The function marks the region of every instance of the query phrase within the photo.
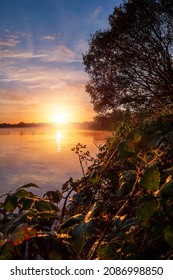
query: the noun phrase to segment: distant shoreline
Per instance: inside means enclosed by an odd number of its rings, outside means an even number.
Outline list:
[[[27,123],[22,122],[15,124],[5,123],[1,123],[0,125],[0,129],[17,128],[44,128],[48,127],[52,128],[59,127],[57,124],[53,123]],[[111,129],[108,127],[103,126],[101,125],[97,125],[93,122],[84,122],[82,123],[68,123],[63,126],[64,127],[70,129],[75,129],[92,130],[106,130],[110,131]]]
[[[2,123],[0,124],[0,128],[14,128],[18,127],[16,128],[27,127],[34,127],[32,128],[36,127],[51,126],[54,124],[44,123],[29,123],[19,122],[21,123],[14,124],[6,123]]]

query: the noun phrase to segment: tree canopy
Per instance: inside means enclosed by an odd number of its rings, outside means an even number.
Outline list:
[[[89,80],[86,86],[86,90],[90,95],[95,111],[102,114],[111,113],[117,110],[117,108],[131,108],[135,111],[143,111],[151,112],[165,107],[169,108],[173,102],[173,66],[172,62],[173,50],[173,0],[130,0],[124,2],[119,7],[115,7],[114,11],[109,17],[109,29],[101,31],[100,30],[90,37],[88,51],[83,56],[83,61],[86,71],[89,75]]]

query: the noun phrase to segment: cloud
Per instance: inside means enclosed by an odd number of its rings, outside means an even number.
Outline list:
[[[10,50],[0,50],[0,58],[9,58],[24,59],[34,58],[39,57],[43,57],[44,55],[42,54],[30,52],[22,52]]]
[[[76,53],[71,50],[68,48],[62,45],[60,45],[51,49],[42,51],[39,53],[43,55],[43,60],[47,62],[61,62],[59,61],[69,62],[79,60],[79,58]]]
[[[8,105],[8,101],[7,103],[8,99],[12,105],[15,101],[17,101],[26,100],[28,98],[26,94],[25,95],[23,91],[22,94],[19,90],[13,89],[0,89],[0,95],[1,105],[4,101],[4,105]]]
[[[92,19],[96,19],[101,13],[102,11],[102,7],[100,6],[96,8],[94,12],[90,14],[90,16]]]
[[[41,39],[44,40],[55,40],[56,38],[56,36],[52,35],[45,35],[47,36],[42,36]]]
[[[19,52],[8,50],[2,50],[4,51],[0,51],[0,58],[16,58],[23,59],[35,57],[34,56],[32,52]]]
[[[20,66],[16,67],[7,67],[7,68],[3,70],[3,78],[0,80],[3,82],[8,86],[8,83],[16,83],[16,82],[20,83],[23,88],[25,85],[25,88],[34,90],[35,89],[43,89],[54,90],[61,89],[64,87],[66,88],[71,86],[75,86],[82,83],[84,84],[86,80],[86,73],[81,70],[71,69],[67,67],[66,66],[63,70],[58,68],[46,67],[23,67],[23,68]]]
[[[19,59],[26,59],[39,58],[44,62],[65,62],[63,63],[72,62],[81,62],[81,55],[79,55],[68,48],[62,45],[61,45],[45,50],[43,48],[43,50],[32,52],[34,51],[24,51],[26,52],[11,50],[6,49],[4,50],[0,50],[0,59],[4,58]]]
[[[17,37],[13,38],[15,37],[12,37],[6,40],[0,40],[0,46],[7,47],[15,47],[19,42],[20,44],[20,39],[19,41]]]
[[[5,87],[1,88],[0,93],[1,112],[6,109],[12,108],[14,109],[18,106],[20,109],[20,104],[34,104],[30,108],[31,111],[35,109],[35,105],[39,105],[40,108],[46,108],[50,107],[50,112],[54,106],[61,106],[63,107],[68,105],[73,106],[75,103],[78,106],[83,104],[87,105],[83,94],[85,86],[86,78],[86,74],[82,71],[75,71],[71,69],[64,69],[63,71],[59,69],[46,68],[38,67],[29,67],[21,69],[13,67],[9,67],[6,73],[6,83]],[[12,86],[8,87],[10,83]],[[2,82],[2,87],[4,84]]]

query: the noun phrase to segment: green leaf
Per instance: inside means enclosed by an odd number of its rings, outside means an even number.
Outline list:
[[[99,183],[100,179],[100,174],[99,174],[95,172],[96,173],[91,174],[90,179],[89,177],[89,182],[92,184],[97,185]]]
[[[114,137],[109,137],[107,140],[106,145],[107,143],[108,150],[111,150],[114,146],[116,142],[116,138],[113,136]]]
[[[22,211],[19,216],[15,214],[11,217],[10,218],[8,222],[8,223],[5,224],[4,233],[7,235],[13,232],[15,228],[26,220],[30,220],[35,216],[33,215],[37,215],[38,212],[35,210],[31,210],[33,211]]]
[[[12,213],[16,208],[17,206],[17,197],[13,194],[9,194],[6,198],[4,202],[4,206],[3,204],[5,210],[8,212]]]
[[[62,191],[65,192],[67,191],[75,185],[75,182],[74,182],[72,177],[70,177],[70,179],[63,184],[62,187]]]
[[[121,197],[125,195],[128,195],[131,191],[133,187],[133,184],[136,178],[136,171],[134,170],[125,170],[127,171],[123,171],[120,173],[119,182],[119,188],[116,193],[117,197]]]
[[[147,226],[150,218],[158,211],[158,206],[155,197],[152,195],[146,195],[144,196],[138,200],[137,205],[137,217],[139,221],[140,221],[143,226]]]
[[[160,182],[160,173],[156,166],[154,165],[153,165],[149,167],[145,170],[143,177],[141,179],[140,183],[142,186],[143,187],[149,190],[153,191],[153,192],[158,190]]]
[[[136,143],[140,142],[142,137],[140,133],[138,132],[136,132],[134,136],[134,138],[133,142]]]
[[[1,253],[0,256],[0,260],[10,260],[14,258],[14,246],[8,242],[6,240],[6,242],[2,247]]]
[[[40,201],[36,201],[35,204],[35,208],[39,211],[43,212],[44,211],[52,210],[52,207],[50,202],[48,201],[42,200],[38,200]]]
[[[28,228],[28,225],[25,223],[18,225],[17,227],[12,235],[8,238],[8,242],[10,242],[13,246],[17,246],[21,244],[26,240],[28,240],[33,237],[36,237],[37,235],[37,230],[32,228]]]
[[[119,146],[119,153],[120,157],[124,159],[125,158],[131,156],[134,152],[134,148],[128,143],[126,142],[128,141],[123,141],[125,142],[121,142]]]
[[[172,228],[169,224],[164,230],[164,235],[165,239],[170,246],[173,247],[173,226]]]
[[[95,202],[93,206],[91,206],[90,211],[89,210],[85,217],[85,222],[87,223],[92,219],[101,213],[102,209],[102,207],[99,203]]]
[[[60,191],[58,190],[54,191],[49,191],[45,193],[43,197],[45,197],[49,199],[50,200],[55,203],[60,203],[58,202],[62,199],[62,195]]]
[[[63,230],[68,229],[74,226],[75,225],[80,223],[83,219],[83,215],[79,214],[75,216],[73,216],[65,221],[63,224],[62,223],[60,228]]]
[[[37,185],[33,183],[29,183],[29,184],[24,185],[16,190],[19,190],[25,188],[31,188],[32,187],[40,189]]]
[[[72,230],[72,239],[75,251],[76,251],[79,255],[82,250],[84,243],[84,237],[86,233],[86,224],[87,223],[83,222],[81,223]]]
[[[86,229],[85,236],[91,237],[93,235],[94,231],[94,224],[92,220],[86,223]]]
[[[34,198],[27,197],[27,198],[24,197],[20,199],[19,204],[22,210],[27,210],[32,209],[32,207],[35,201]]]
[[[14,194],[19,198],[24,198],[27,197],[25,198],[30,197],[34,197],[33,193],[31,192],[29,192],[24,189],[21,189],[17,190]]]

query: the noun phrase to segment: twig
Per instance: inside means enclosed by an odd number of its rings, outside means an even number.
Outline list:
[[[93,139],[93,143],[99,150],[99,147],[95,142]]]

